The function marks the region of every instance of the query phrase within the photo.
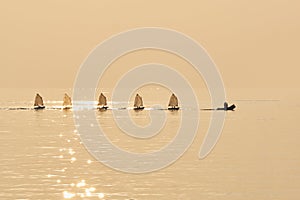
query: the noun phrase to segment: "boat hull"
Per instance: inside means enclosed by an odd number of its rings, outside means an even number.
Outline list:
[[[102,107],[98,107],[98,110],[103,111],[107,110],[108,108],[108,106],[104,106]]]
[[[34,109],[36,110],[40,110],[45,109],[45,106],[35,106]]]
[[[168,110],[179,110],[181,108],[177,107],[169,107]]]
[[[234,110],[236,107],[234,104],[230,106],[226,109],[224,108],[217,108],[217,110],[231,111],[235,111]]]
[[[136,107],[132,109],[136,110],[143,110],[145,108],[143,107]]]

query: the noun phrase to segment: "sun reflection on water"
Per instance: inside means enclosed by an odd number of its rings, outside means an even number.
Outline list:
[[[76,196],[75,195],[75,194],[65,191],[64,190],[63,195],[65,199],[70,199]]]
[[[57,178],[53,180],[54,182],[62,187],[70,187],[69,189],[65,189],[62,193],[62,195],[64,199],[80,198],[90,198],[88,197],[102,199],[106,196],[103,192],[96,192],[96,188],[91,186],[83,179],[77,182],[68,183],[65,179],[66,178],[71,178],[64,175],[68,172],[67,170],[72,167],[64,167],[59,169],[53,170],[53,173],[47,175],[47,178],[51,179],[51,178],[55,177]],[[72,134],[74,135],[71,137],[67,137],[67,135],[59,134],[58,136],[60,139],[64,139],[64,144],[67,145],[58,149],[59,153],[55,156],[53,156],[53,158],[61,160],[69,160],[70,164],[76,163],[77,159],[73,154],[77,154],[73,148],[76,144],[73,143],[81,144],[80,140],[78,139],[78,135],[77,130],[74,130]],[[93,163],[92,159],[85,162],[89,165]],[[64,173],[61,175],[57,174],[59,173]]]
[[[87,160],[87,163],[90,164],[93,162],[91,160]]]
[[[92,187],[85,187],[86,185],[85,180],[82,180],[76,184],[77,189],[78,188],[82,188],[82,190],[83,192],[72,193],[74,192],[64,191],[63,193],[63,197],[66,199],[70,199],[77,196],[78,197],[98,197],[99,199],[103,199],[105,196],[105,194],[100,192],[101,193],[96,193],[96,188]],[[70,185],[73,187],[76,185],[73,183]]]

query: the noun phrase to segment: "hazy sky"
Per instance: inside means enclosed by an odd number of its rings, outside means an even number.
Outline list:
[[[300,1],[294,0],[263,0],[246,0],[181,1],[167,0],[159,1],[125,0],[119,1],[107,0],[89,0],[85,1],[71,0],[57,0],[45,1],[35,0],[17,1],[11,0],[1,2],[0,13],[0,55],[0,87],[31,88],[47,87],[56,88],[72,87],[79,66],[97,44],[114,34],[134,28],[152,26],[173,29],[188,35],[204,46],[217,65],[222,75],[225,84],[228,88],[241,87],[272,87],[276,88],[293,87],[299,87],[300,59],[299,55],[300,41]]]

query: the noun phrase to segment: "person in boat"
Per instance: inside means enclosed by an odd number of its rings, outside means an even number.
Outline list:
[[[37,93],[35,99],[34,105],[34,109],[44,109],[45,107],[43,103],[43,100],[41,96]]]
[[[224,102],[224,110],[228,110],[228,103],[226,102]]]
[[[64,94],[63,105],[63,109],[69,109],[72,107],[72,103],[70,95],[69,97],[67,93]]]
[[[99,97],[98,104],[98,109],[101,110],[107,110],[108,106],[107,105],[107,99],[103,94],[102,92]]]
[[[174,93],[173,93],[170,98],[168,106],[168,110],[178,110],[179,109],[178,104],[178,99]]]
[[[144,109],[142,97],[138,94],[136,94],[134,104],[134,110],[140,110]]]

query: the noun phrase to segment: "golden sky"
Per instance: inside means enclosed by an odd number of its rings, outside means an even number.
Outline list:
[[[112,35],[131,29],[141,27],[160,27],[177,30],[193,38],[205,48],[218,66],[226,87],[233,88],[271,87],[276,88],[299,87],[300,61],[299,55],[300,41],[300,1],[294,0],[250,0],[212,0],[208,1],[195,0],[191,1],[161,0],[144,1],[140,0],[89,0],[85,1],[73,0],[53,0],[49,1],[31,0],[22,1],[10,0],[1,3],[0,12],[0,45],[0,87],[29,88],[47,87],[54,88],[68,88],[72,87],[78,69],[91,50],[98,44]]]

